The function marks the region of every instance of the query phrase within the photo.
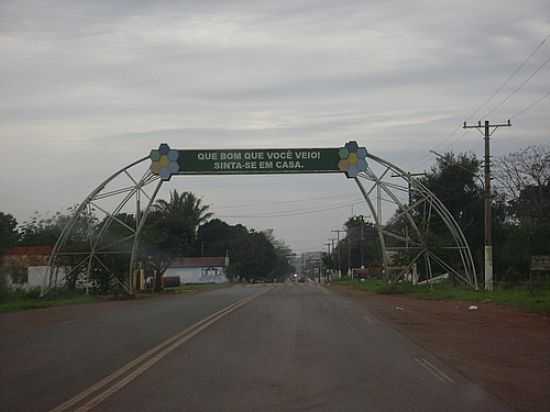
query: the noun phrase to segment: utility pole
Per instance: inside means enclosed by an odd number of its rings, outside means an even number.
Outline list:
[[[346,235],[347,253],[347,260],[348,266],[347,264],[348,270],[347,275],[353,279],[353,274],[351,264],[351,239],[349,231],[350,230],[346,231]]]
[[[338,239],[334,238],[329,239],[330,243],[331,241],[332,258],[332,262],[334,262],[335,258],[335,252],[334,254],[335,249],[334,242]],[[332,272],[331,273],[332,275]]]
[[[329,240],[331,243],[332,256],[333,254],[334,256],[334,242],[338,239],[334,238],[330,238]]]
[[[338,250],[337,259],[337,265],[339,276],[340,278],[342,274],[342,268],[341,261],[342,263],[341,255],[340,240],[340,233],[346,231],[338,229],[337,230],[333,230],[330,232],[337,233],[337,246]]]
[[[492,210],[491,175],[490,136],[500,127],[511,127],[510,120],[502,124],[491,124],[486,120],[483,126],[480,120],[477,125],[467,125],[467,122],[464,122],[463,128],[468,129],[472,128],[479,131],[483,127],[484,145],[484,195],[484,271],[485,289],[491,291],[494,289],[493,278],[493,255],[492,232]]]
[[[329,265],[331,261],[331,251],[330,246],[331,248],[331,243],[329,242],[324,245],[327,246],[328,255]],[[328,264],[326,269],[325,267],[326,274],[325,272],[325,280],[328,280],[328,272],[330,269]]]
[[[360,239],[359,243],[360,253],[360,265],[361,269],[364,269],[364,225],[365,223],[364,218],[361,214],[360,231]]]

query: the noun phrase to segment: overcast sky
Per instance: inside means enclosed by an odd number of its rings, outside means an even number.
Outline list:
[[[103,178],[164,142],[178,148],[335,147],[355,138],[371,152],[414,172],[428,168],[434,160],[428,149],[482,152],[482,139],[475,131],[453,133],[464,120],[480,120],[550,57],[550,38],[495,98],[472,118],[466,118],[487,99],[550,32],[550,2],[546,0],[442,1],[378,0],[266,1],[21,1],[0,0],[0,132],[1,143],[0,210],[14,214],[21,223],[35,211],[54,212],[80,201]],[[330,234],[345,221],[360,193],[343,176],[313,176],[182,177],[173,179],[167,188],[195,191],[220,216],[251,216],[225,219],[261,229],[272,228],[297,251],[320,249]],[[496,131],[492,148],[497,156],[529,145],[550,141],[550,97],[516,118],[512,116],[550,91],[550,63],[487,118],[498,123],[512,117],[513,127]],[[282,217],[257,217],[286,211],[301,215]]]

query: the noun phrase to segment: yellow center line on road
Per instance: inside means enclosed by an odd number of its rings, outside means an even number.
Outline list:
[[[271,287],[266,289],[252,296],[246,297],[230,305],[199,321],[156,346],[125,365],[82,392],[50,411],[51,412],[64,412],[69,410],[94,394],[98,392],[110,384],[113,384],[77,409],[73,409],[79,412],[88,411],[138,377],[171,352],[193,337],[219,320],[271,290]],[[135,369],[126,376],[123,376],[132,369]],[[122,378],[118,382],[114,383],[118,378]]]

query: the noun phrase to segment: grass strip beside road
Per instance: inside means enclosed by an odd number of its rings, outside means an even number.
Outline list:
[[[66,293],[59,296],[55,296],[42,298],[38,297],[19,294],[10,295],[0,302],[0,313],[46,308],[55,306],[92,303],[97,302],[98,298],[94,296],[78,293],[72,294]]]
[[[40,297],[39,290],[32,290],[28,292],[20,291],[9,293],[0,300],[0,313],[20,311],[45,308],[57,306],[94,303],[109,300],[126,299],[128,298],[103,295],[87,295],[82,292],[74,291],[62,291],[54,295],[48,295],[45,297]],[[204,291],[231,286],[233,284],[188,284],[154,293],[144,292],[138,294],[135,298],[148,298],[174,294],[195,294]]]
[[[215,289],[224,288],[234,285],[230,283],[223,283],[217,284],[211,283],[197,284],[185,284],[178,287],[169,289],[166,289],[162,292],[170,294],[170,293],[177,294],[190,294],[197,293],[201,291],[210,290]]]
[[[487,291],[477,291],[470,289],[455,287],[447,283],[435,284],[431,286],[419,285],[413,285],[409,283],[400,283],[390,285],[379,279],[357,280],[344,279],[333,282],[334,285],[344,286],[377,294],[394,294],[410,296],[415,298],[431,300],[457,300],[478,303],[493,303],[507,305],[530,312],[546,314],[550,314],[550,288],[546,287],[531,291],[526,288],[509,288],[497,289],[491,292]]]

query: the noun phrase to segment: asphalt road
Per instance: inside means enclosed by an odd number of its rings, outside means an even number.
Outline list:
[[[436,356],[425,351],[368,312],[364,305],[314,284],[284,284],[286,285],[224,288],[193,296],[179,296],[132,302],[117,302],[52,309],[0,316],[0,410],[5,411],[215,411],[477,411],[505,411],[509,410],[481,388],[439,362]]]

